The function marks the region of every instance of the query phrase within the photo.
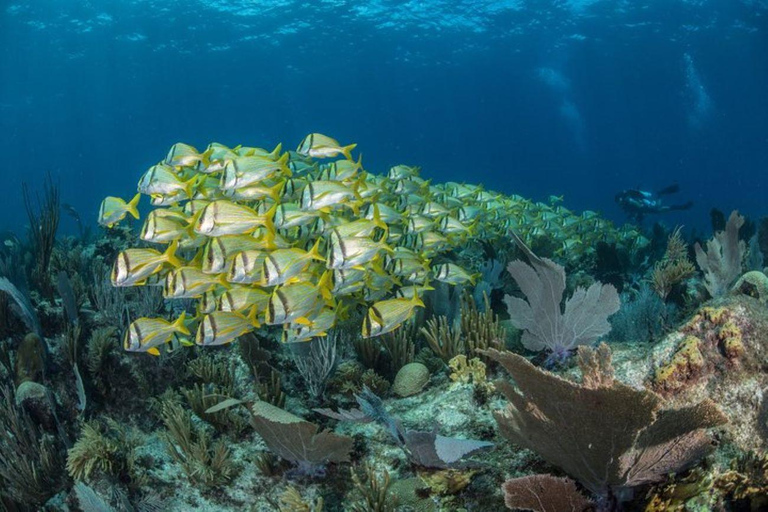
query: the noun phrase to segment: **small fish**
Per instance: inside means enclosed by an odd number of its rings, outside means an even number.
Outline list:
[[[279,160],[274,161],[266,157],[255,156],[243,157],[228,161],[225,165],[219,186],[220,190],[232,190],[246,187],[257,184],[265,180],[273,177],[279,173],[291,178],[292,173],[287,165],[289,156],[286,152]]]
[[[374,259],[380,251],[393,252],[393,251],[386,242],[382,241],[377,242],[369,238],[363,237],[344,237],[340,235],[337,230],[331,230],[330,237],[328,257],[326,266],[330,269],[343,269],[358,268]]]
[[[132,200],[127,203],[121,198],[109,196],[102,201],[99,212],[98,224],[111,228],[117,223],[123,220],[128,213],[138,220],[139,214],[137,207],[140,200],[141,194],[136,194]]]
[[[346,295],[355,293],[363,289],[366,285],[366,281],[367,271],[362,269],[335,269],[333,272],[333,285],[332,292],[335,294]]]
[[[342,183],[333,181],[314,181],[307,184],[302,192],[300,206],[303,211],[316,210],[328,210],[337,209],[345,205],[349,205],[353,210],[357,210],[357,205],[352,201],[361,199],[356,190],[358,181],[350,187]]]
[[[273,184],[269,184],[265,183],[256,185],[251,185],[246,187],[229,190],[224,191],[224,195],[229,198],[236,200],[241,200],[254,201],[268,198],[277,203],[280,201],[285,182],[284,180],[280,180]]]
[[[205,207],[193,230],[199,234],[212,237],[227,235],[251,233],[261,226],[265,226],[270,232],[274,233],[274,227],[272,223],[276,206],[262,216],[251,208],[226,200],[219,200],[212,202]]]
[[[307,211],[301,210],[298,204],[294,203],[282,203],[278,205],[273,222],[276,229],[288,229],[294,227],[310,224],[320,217],[323,213],[314,211]]]
[[[240,286],[236,285],[231,287],[218,299],[217,308],[220,311],[232,311],[241,312],[247,310],[252,307],[256,307],[259,312],[265,311],[270,299],[270,293],[261,289],[248,286]]]
[[[352,160],[351,152],[358,144],[351,144],[343,147],[334,139],[318,133],[313,133],[304,138],[297,149],[297,153],[315,158],[323,158],[334,157],[340,155],[344,155],[348,160]]]
[[[398,298],[385,300],[374,303],[369,309],[362,326],[362,336],[366,338],[378,336],[395,330],[412,316],[416,307],[424,307],[424,304],[416,293],[412,298],[408,299],[404,298]]]
[[[227,280],[231,283],[248,284],[259,283],[263,281],[263,263],[267,255],[266,251],[256,250],[243,250],[234,255]]]
[[[389,171],[387,177],[391,180],[399,180],[406,179],[418,176],[420,171],[420,167],[414,166],[414,167],[400,164],[392,167]]]
[[[149,242],[158,243],[169,243],[176,240],[196,238],[190,228],[189,220],[182,212],[176,212],[169,210],[157,209],[150,212],[145,221],[140,234],[141,239]]]
[[[175,196],[183,192],[188,199],[194,196],[194,188],[199,179],[199,175],[195,175],[185,181],[177,171],[172,166],[161,163],[153,166],[140,178],[138,185],[138,192],[146,195],[155,196]]]
[[[322,238],[318,238],[312,248],[308,251],[296,248],[282,249],[278,249],[267,254],[263,262],[262,279],[261,286],[271,286],[283,284],[304,271],[310,264],[313,260],[325,262],[325,258],[320,255],[319,249]]]
[[[230,311],[217,311],[204,316],[201,321],[198,328],[195,339],[195,343],[200,346],[214,346],[223,345],[234,341],[239,337],[260,327],[260,324],[257,318],[257,308],[253,306],[247,316],[238,312]]]
[[[356,177],[357,173],[362,169],[361,157],[360,155],[357,162],[350,160],[341,160],[332,162],[322,169],[319,175],[319,180],[329,180],[344,181]]]
[[[469,282],[474,284],[474,277],[458,265],[451,263],[444,263],[436,266],[433,269],[435,280],[453,285],[463,284]]]
[[[178,247],[178,242],[172,242],[164,253],[151,249],[128,249],[118,254],[111,273],[112,286],[121,287],[141,285],[150,276],[160,271],[166,263],[178,268],[184,264],[177,258],[175,254]]]
[[[332,301],[330,286],[331,272],[325,272],[316,285],[309,282],[299,282],[287,284],[276,288],[271,295],[266,314],[266,324],[273,325],[292,323],[311,325],[311,313],[317,313],[322,308],[326,301]]]
[[[284,326],[281,342],[286,343],[307,342],[316,337],[326,336],[328,330],[334,326],[336,318],[336,312],[328,308],[323,308],[312,320],[311,325],[295,324],[288,324]]]
[[[191,334],[185,326],[186,315],[183,311],[181,315],[177,320],[172,323],[160,318],[140,318],[132,322],[126,332],[124,338],[124,350],[132,352],[147,352],[156,356],[161,355],[158,347],[170,342],[174,335],[178,333],[187,336]]]
[[[175,143],[170,149],[164,161],[167,165],[174,166],[190,167],[198,165],[200,162],[203,166],[207,165],[210,156],[213,152],[212,147],[202,154],[201,154],[193,147],[184,143]]]
[[[188,266],[182,266],[171,271],[167,274],[164,289],[164,298],[169,299],[194,298],[202,296],[205,292],[212,291],[220,287],[227,288],[228,284],[223,275],[214,276],[202,272],[198,267]]]

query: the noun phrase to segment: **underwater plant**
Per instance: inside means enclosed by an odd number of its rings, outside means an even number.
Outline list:
[[[507,408],[494,414],[502,435],[516,444],[534,451],[545,460],[562,469],[600,499],[599,505],[607,510],[631,496],[631,490],[643,484],[657,482],[669,473],[681,471],[695,463],[713,448],[707,429],[727,423],[727,419],[712,401],[706,400],[694,405],[677,409],[664,408],[664,400],[652,391],[634,389],[615,380],[611,360],[611,351],[605,343],[596,350],[579,346],[578,360],[582,373],[581,384],[566,380],[534,366],[524,358],[510,352],[486,351],[486,355],[501,364],[515,382],[499,381],[496,385],[508,400]]]
[[[180,464],[191,482],[211,488],[222,486],[231,481],[239,471],[239,467],[233,459],[231,450],[223,440],[213,440],[205,427],[194,424],[190,413],[177,404],[167,401],[162,406],[161,416],[167,430],[162,436],[166,443],[169,453],[176,463]]]
[[[21,505],[41,505],[65,486],[64,469],[65,459],[59,442],[39,426],[25,409],[16,404],[16,396],[12,389],[6,386],[0,386],[0,498],[7,498]]]
[[[518,238],[513,234],[519,245],[528,258],[530,265],[518,260],[509,263],[508,270],[526,296],[526,300],[507,295],[505,300],[511,320],[516,327],[524,330],[521,341],[527,350],[536,351],[549,350],[548,364],[561,364],[579,345],[589,345],[611,330],[607,318],[620,309],[620,301],[616,289],[611,285],[594,284],[587,289],[578,288],[561,309],[561,303],[566,284],[564,268],[548,259],[538,257]],[[483,355],[489,352],[479,351]]]
[[[48,272],[55,243],[60,217],[60,197],[58,184],[54,184],[50,172],[46,177],[42,199],[36,194],[36,204],[34,204],[27,184],[23,183],[22,192],[25,207],[29,222],[29,242],[35,261],[35,266],[30,272],[29,276],[44,296],[49,299],[53,299],[53,287],[51,277]]]
[[[734,210],[730,215],[723,231],[716,232],[713,238],[707,242],[706,253],[699,243],[695,244],[696,261],[704,274],[704,285],[711,297],[716,298],[722,297],[741,274],[742,270],[742,262],[746,247],[743,241],[739,240],[739,230],[745,224],[745,219]]]

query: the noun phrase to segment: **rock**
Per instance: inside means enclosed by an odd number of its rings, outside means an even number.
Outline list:
[[[16,356],[15,372],[16,374],[16,385],[18,386],[27,381],[37,381],[42,379],[45,363],[45,347],[41,338],[36,333],[28,333],[19,345]]]
[[[35,421],[49,431],[55,426],[55,419],[48,393],[48,389],[44,385],[31,381],[25,381],[16,389],[16,402],[17,406],[24,408]]]
[[[414,395],[420,392],[428,382],[430,377],[430,373],[427,367],[423,364],[414,362],[403,366],[398,372],[395,378],[392,390],[395,394],[401,397],[406,397]]]

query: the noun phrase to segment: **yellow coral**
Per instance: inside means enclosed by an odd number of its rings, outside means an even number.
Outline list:
[[[666,364],[658,368],[655,373],[654,380],[657,386],[665,390],[672,390],[680,388],[684,381],[694,376],[703,368],[705,363],[700,348],[701,341],[696,336],[687,336],[680,345],[671,360]]]
[[[429,486],[433,494],[444,496],[457,494],[467,487],[471,482],[472,478],[476,472],[475,470],[464,471],[453,469],[448,469],[430,473],[422,473],[418,476]]]
[[[730,311],[726,308],[721,308],[703,307],[700,312],[706,320],[710,322],[715,325],[722,325],[729,315]]]
[[[723,352],[727,358],[739,358],[744,352],[742,333],[741,329],[731,320],[727,320],[722,326],[717,333],[718,340],[720,341]]]
[[[468,361],[465,355],[461,354],[456,356],[449,361],[449,366],[452,371],[450,377],[452,381],[464,383],[483,383],[486,379],[486,365],[478,358],[474,358]]]

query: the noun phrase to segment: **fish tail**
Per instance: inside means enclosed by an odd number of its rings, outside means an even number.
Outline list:
[[[139,218],[139,213],[137,208],[141,197],[141,193],[137,193],[134,197],[126,206],[126,212],[138,220]]]
[[[349,160],[353,160],[352,155],[351,157],[351,152],[357,145],[358,144],[354,143],[347,146],[342,147],[341,150],[342,154]]]
[[[274,186],[269,189],[268,197],[272,199],[277,203],[279,203],[285,183],[284,181],[278,183]]]
[[[187,328],[184,323],[186,319],[186,312],[182,311],[181,315],[179,317],[171,326],[174,331],[186,336],[190,336],[190,332]]]
[[[314,259],[320,261],[325,261],[325,258],[321,255],[320,250],[320,243],[322,239],[321,237],[318,237],[315,243],[308,253],[309,258]]]
[[[193,198],[195,188],[200,181],[204,179],[204,175],[196,175],[188,181],[183,182],[183,187],[185,192],[190,199]]]
[[[332,279],[332,271],[326,270],[322,275],[318,282],[317,287],[323,297],[327,301],[332,301],[333,299],[332,290],[333,286]]]
[[[415,307],[425,307],[425,305],[418,295],[418,291],[415,288],[411,303]]]
[[[178,248],[178,241],[173,241],[169,246],[167,250],[162,255],[163,260],[167,262],[173,266],[177,268],[183,266],[183,263],[175,254]]]
[[[210,163],[210,158],[214,151],[214,149],[213,148],[209,148],[204,151],[204,152],[200,154],[200,161],[207,167]]]
[[[255,327],[255,328],[259,328],[261,324],[258,320],[257,316],[258,310],[257,306],[254,304],[250,309],[246,317],[249,323]]]

